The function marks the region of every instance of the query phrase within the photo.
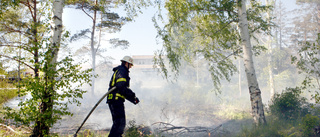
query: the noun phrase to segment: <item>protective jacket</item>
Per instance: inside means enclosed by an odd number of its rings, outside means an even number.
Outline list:
[[[116,101],[120,101],[124,102],[125,100],[126,99],[133,103],[135,102],[136,98],[135,94],[130,88],[129,90],[130,82],[129,72],[128,68],[123,65],[120,65],[114,68],[113,69],[114,72],[109,84],[109,90],[115,86],[116,86],[116,90],[110,93],[107,98],[107,103],[110,103]]]

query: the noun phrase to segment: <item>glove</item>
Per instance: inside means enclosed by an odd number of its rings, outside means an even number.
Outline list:
[[[134,102],[135,105],[139,103],[140,102],[138,98],[136,96]]]

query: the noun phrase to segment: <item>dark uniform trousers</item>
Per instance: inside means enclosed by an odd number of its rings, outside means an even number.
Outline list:
[[[124,106],[124,102],[119,100],[118,100],[116,101],[115,101],[108,103],[109,107],[112,116],[113,124],[110,133],[108,137],[122,137],[123,132],[126,124],[125,113]]]

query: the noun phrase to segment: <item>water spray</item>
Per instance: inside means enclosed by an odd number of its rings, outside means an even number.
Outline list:
[[[74,137],[77,137],[77,134],[80,130],[86,121],[92,113],[104,98],[110,93],[116,89],[116,87],[114,87],[112,88],[100,98],[100,99],[91,110],[82,123],[74,135]]]

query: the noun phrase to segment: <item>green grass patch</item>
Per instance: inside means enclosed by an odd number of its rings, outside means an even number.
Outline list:
[[[5,80],[0,80],[0,104],[2,107],[3,103],[4,103],[13,98],[19,95],[18,94],[17,92],[18,90],[14,84],[10,83],[9,83]]]
[[[253,128],[243,127],[241,131],[237,136],[240,137],[292,137],[301,136],[302,134],[300,131],[299,122],[297,121],[280,120],[272,117],[267,117],[267,123],[266,125],[256,126],[251,127]]]
[[[214,115],[218,116],[224,119],[237,120],[247,119],[252,118],[249,112],[245,110],[237,109],[239,108],[230,105],[228,106],[225,105],[221,107],[219,111],[214,112]]]
[[[13,98],[17,96],[18,96],[17,91],[17,89],[0,89],[0,105],[4,105],[2,104]]]

